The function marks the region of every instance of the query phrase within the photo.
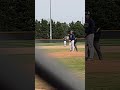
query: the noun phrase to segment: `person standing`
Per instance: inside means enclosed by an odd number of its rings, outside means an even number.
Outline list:
[[[100,61],[101,60],[103,59],[100,47],[100,43],[99,42],[101,35],[101,29],[99,28],[95,30],[94,37],[94,47],[96,51]]]
[[[75,35],[74,36],[73,31],[70,31],[69,37],[70,45],[70,51],[74,51],[74,48],[76,47],[74,47]]]
[[[66,37],[63,38],[64,42],[64,46],[65,48],[67,44],[67,40]]]
[[[94,43],[93,45],[94,39],[94,32],[95,24],[93,20],[90,16],[90,12],[89,11],[85,13],[85,26],[84,24],[85,30],[85,35],[86,33],[85,38],[86,42],[85,43],[85,56],[86,60],[93,60],[94,56]],[[89,51],[89,56],[88,53],[88,49]]]

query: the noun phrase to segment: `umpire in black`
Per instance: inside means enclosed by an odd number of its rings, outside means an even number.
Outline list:
[[[100,43],[99,43],[101,35],[101,30],[102,29],[98,28],[96,30],[95,28],[94,39],[94,47],[96,51],[100,61],[101,60],[103,59],[100,47]]]

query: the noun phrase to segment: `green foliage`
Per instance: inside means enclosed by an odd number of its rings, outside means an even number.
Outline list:
[[[43,38],[47,39],[48,37],[49,32],[49,28],[48,21],[47,20],[43,20],[42,18],[40,26],[40,32],[41,30],[40,34],[41,38]]]
[[[64,22],[65,23],[58,22],[60,21],[54,22],[52,19],[52,33],[53,39],[62,39],[64,36],[68,35],[69,31],[73,30],[75,34],[76,37],[79,38],[83,36],[84,34],[84,28],[80,21],[74,22],[72,22],[68,24]],[[42,19],[41,21],[36,20],[35,23],[35,28],[36,36],[35,34],[36,38],[47,39],[49,38],[50,23],[46,20]]]
[[[35,14],[34,16],[35,3],[34,5],[35,1],[33,0],[0,0],[0,21],[1,19],[0,24],[0,31],[34,31],[34,26],[35,22],[34,20]]]
[[[69,26],[69,32],[70,30],[74,31],[74,33],[76,37],[80,37],[84,35],[84,28],[80,21],[78,21],[74,23],[75,22],[73,22],[69,24],[70,28]]]
[[[116,29],[116,30],[118,29],[119,30],[120,25],[119,21],[120,23],[120,17],[119,19],[120,11],[120,0],[86,0],[86,10],[89,10],[90,11],[92,15],[91,15],[92,17],[95,21],[97,26],[103,27],[101,28],[103,29],[112,30]]]

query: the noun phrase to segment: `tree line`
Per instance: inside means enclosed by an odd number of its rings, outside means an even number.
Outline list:
[[[61,39],[67,35],[68,35],[68,34],[71,30],[74,31],[75,36],[78,38],[82,37],[84,34],[84,27],[81,23],[80,21],[74,22],[72,22],[68,24],[66,22],[62,23],[58,21],[56,22],[52,20],[51,23],[52,21],[52,33],[53,39]],[[35,37],[41,39],[49,39],[50,37],[49,38],[50,34],[49,36],[50,32],[50,25],[49,21],[48,21],[44,19],[39,20],[41,21],[36,20],[35,23]]]
[[[92,18],[95,20],[96,25],[100,27],[104,30],[120,30],[120,0],[86,0],[86,10],[90,11],[91,13]]]
[[[35,25],[34,27],[35,23],[35,13],[34,15],[35,7],[35,1],[33,0],[0,0],[0,31],[8,32],[9,31],[34,31]]]

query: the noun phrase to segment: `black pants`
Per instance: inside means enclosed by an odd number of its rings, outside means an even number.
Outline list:
[[[77,51],[78,51],[77,46],[75,41],[74,46],[76,50]]]

